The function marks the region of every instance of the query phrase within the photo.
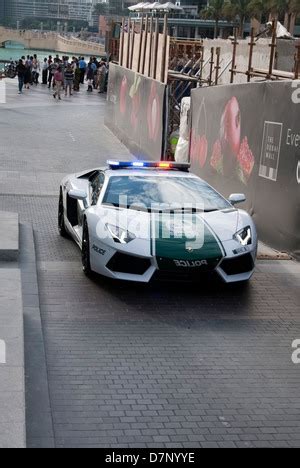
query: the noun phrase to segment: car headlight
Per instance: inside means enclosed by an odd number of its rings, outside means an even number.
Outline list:
[[[242,229],[235,234],[234,238],[243,246],[251,245],[252,243],[252,234],[251,227],[249,226]]]
[[[109,224],[106,225],[106,226],[113,239],[116,243],[126,244],[136,239],[136,236],[132,233],[126,230],[116,226]]]

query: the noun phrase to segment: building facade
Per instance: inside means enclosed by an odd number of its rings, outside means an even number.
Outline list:
[[[10,15],[17,21],[21,21],[26,18],[36,18],[55,19],[63,21],[73,20],[86,21],[91,25],[97,23],[97,16],[94,15],[94,6],[102,1],[96,0],[17,0],[9,0],[10,6]],[[0,0],[4,4],[6,0]]]
[[[11,0],[0,0],[0,24],[5,24],[7,19],[12,15],[12,5]]]

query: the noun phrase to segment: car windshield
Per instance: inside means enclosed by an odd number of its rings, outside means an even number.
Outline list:
[[[111,176],[108,187],[102,203],[120,207],[124,207],[137,209],[156,210],[176,210],[189,209],[206,212],[227,209],[231,207],[230,203],[221,196],[215,190],[202,180],[195,177],[153,176],[144,175],[138,176],[134,175],[130,176]]]

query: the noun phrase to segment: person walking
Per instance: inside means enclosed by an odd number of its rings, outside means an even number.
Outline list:
[[[79,68],[79,64],[78,60],[76,60],[73,65],[74,72],[75,76],[74,83],[74,91],[80,91],[81,72],[81,71]]]
[[[25,75],[26,71],[26,67],[23,62],[22,59],[20,59],[16,68],[17,73],[18,77],[19,86],[19,90],[18,94],[22,94],[23,90]]]
[[[99,67],[98,72],[98,78],[99,94],[103,94],[105,91],[106,82],[106,78],[107,70],[106,63],[102,60]]]
[[[84,84],[84,78],[86,73],[87,67],[86,61],[85,61],[84,57],[80,57],[82,58],[79,60],[80,78],[80,83],[83,84]]]
[[[25,65],[26,70],[25,72],[24,79],[24,83],[25,89],[29,89],[30,87],[31,79],[32,81],[31,74],[31,64],[30,60],[26,60]]]
[[[48,68],[49,73],[48,78],[48,87],[50,90],[52,83],[53,79],[55,71],[56,71],[57,67],[56,63],[51,60],[53,59],[49,57],[48,64],[49,65]]]
[[[87,92],[93,92],[93,88],[94,74],[94,70],[91,62],[88,66],[86,79],[88,82],[88,87]]]
[[[47,85],[48,81],[48,71],[49,67],[48,63],[47,58],[45,58],[42,67],[42,83],[43,85]]]
[[[65,96],[67,96],[69,90],[69,95],[72,96],[72,93],[74,81],[74,77],[75,77],[73,69],[71,64],[68,64],[64,74],[65,84]]]
[[[35,54],[32,61],[32,79],[33,83],[37,86],[39,82],[40,69],[41,69],[39,60],[38,59],[36,54]]]
[[[61,101],[61,92],[63,84],[63,75],[61,67],[59,66],[55,72],[54,74],[55,90],[53,96],[55,100],[57,96],[59,101],[60,99]]]

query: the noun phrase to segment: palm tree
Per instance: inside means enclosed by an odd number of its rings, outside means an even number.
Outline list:
[[[224,8],[223,11],[225,16],[229,19],[233,20],[237,19],[239,23],[239,35],[242,39],[244,36],[244,30],[246,19],[250,17],[248,9],[249,5],[249,0],[225,0]]]
[[[269,0],[269,5],[272,18],[278,19],[279,18],[285,17],[285,24],[288,30],[291,32],[293,20],[300,14],[300,0]]]
[[[268,1],[264,0],[250,0],[249,4],[248,5],[248,13],[250,18],[254,18],[260,21],[261,22],[263,15],[267,14],[270,10],[270,6]]]
[[[248,5],[248,11],[249,17],[252,21],[252,19],[256,19],[259,23],[261,25],[263,17],[267,17],[270,12],[270,1],[266,0],[250,0],[249,4]]]
[[[225,3],[225,0],[213,0],[209,2],[208,6],[201,10],[200,13],[201,16],[208,19],[213,19],[215,22],[214,38],[218,37],[219,26],[219,22],[224,16],[223,12]]]

